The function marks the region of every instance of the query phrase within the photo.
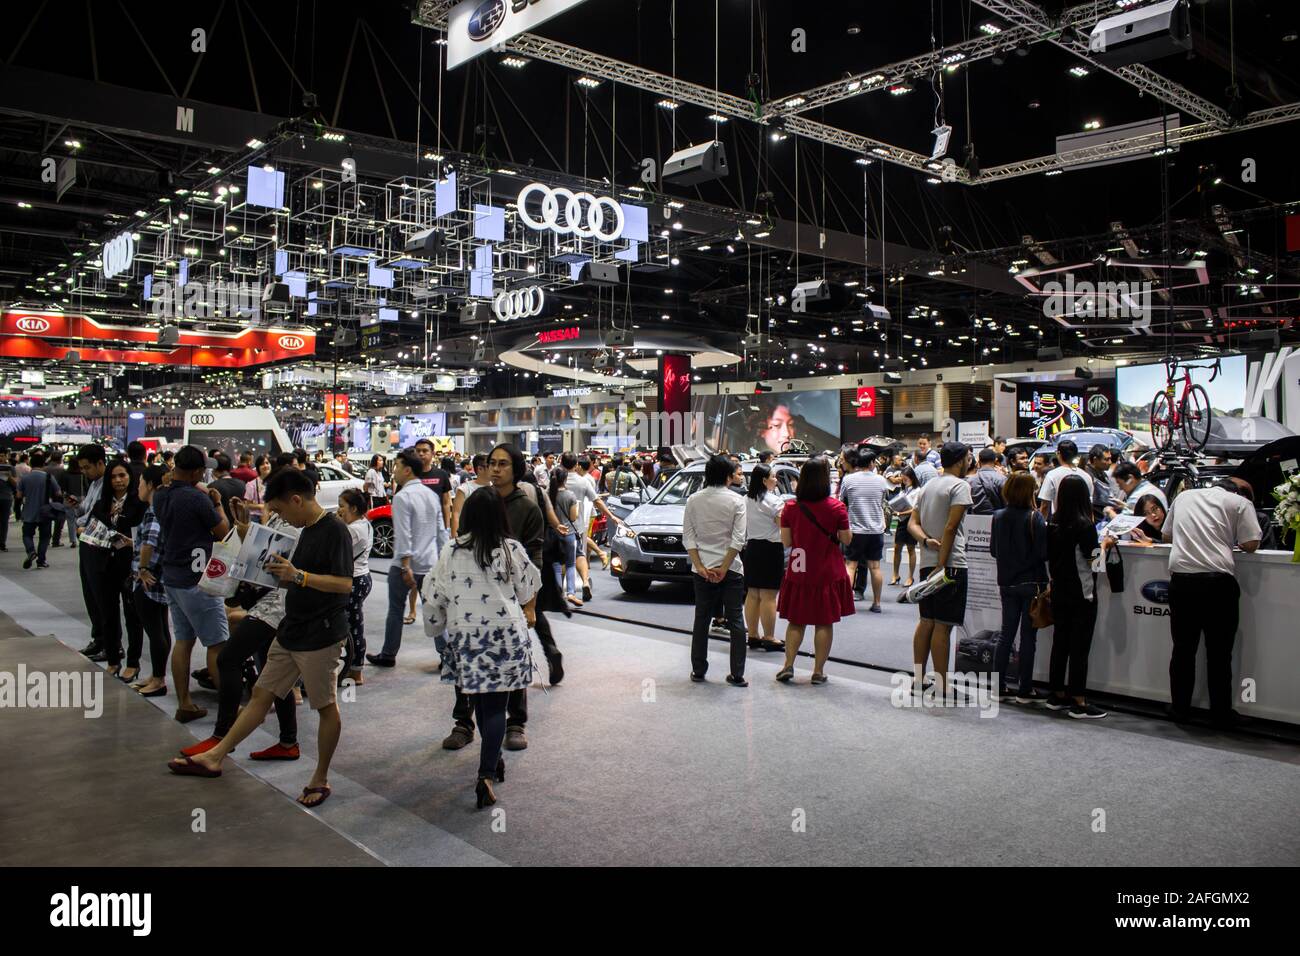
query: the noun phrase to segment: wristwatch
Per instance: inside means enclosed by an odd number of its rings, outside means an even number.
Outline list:
[[[294,577],[294,582],[296,585],[301,587],[305,585],[306,577],[306,573],[301,570],[297,570]]]

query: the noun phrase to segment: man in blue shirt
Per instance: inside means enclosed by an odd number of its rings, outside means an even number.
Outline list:
[[[230,637],[223,599],[203,592],[198,586],[211,555],[213,542],[225,537],[229,530],[228,521],[219,510],[220,496],[215,490],[209,492],[197,487],[206,469],[206,455],[200,448],[187,445],[175,454],[172,484],[155,492],[154,507],[162,533],[162,582],[169,602],[174,644],[171,660],[173,682],[179,699],[175,719],[183,723],[203,717],[207,711],[193,703],[189,691],[191,657],[195,639],[206,647],[208,672],[215,678],[218,673],[217,660],[221,647]]]
[[[404,450],[397,455],[393,465],[394,483],[398,489],[392,500],[392,519],[394,539],[393,559],[388,574],[388,608],[383,649],[377,654],[367,654],[366,659],[376,667],[393,667],[401,644],[405,610],[410,593],[419,591],[437,556],[437,538],[442,510],[442,503],[437,492],[420,480],[424,465],[414,451]]]

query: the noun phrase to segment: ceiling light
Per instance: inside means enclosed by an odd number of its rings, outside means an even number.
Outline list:
[[[246,147],[254,150],[262,148],[264,144],[260,139],[254,138],[246,142]]]
[[[589,89],[593,89],[599,86],[602,81],[588,76],[579,76],[575,81],[575,83],[580,86]]]
[[[678,103],[670,99],[662,99],[655,104],[661,108],[669,110],[675,110],[680,107]]]
[[[715,113],[709,114],[708,119],[717,124],[723,124],[728,122],[728,117]]]
[[[802,96],[795,96],[785,101],[782,108],[789,109],[794,109],[801,106],[807,102],[806,98]]]
[[[521,69],[527,65],[528,60],[524,58],[516,56],[508,56],[501,59],[501,64],[508,67],[516,69]]]
[[[1086,67],[1080,66],[1073,66],[1068,70],[1069,74],[1079,78],[1089,75],[1090,71]]]
[[[889,93],[896,96],[903,95],[912,91],[911,85],[906,82],[902,82],[891,85],[889,88]]]
[[[1094,119],[1086,122],[1083,126],[1083,130],[1095,130],[1101,128],[1101,121]]]
[[[979,30],[985,34],[990,36],[994,36],[1003,32],[1003,28],[999,25],[991,21],[987,21],[979,25]]]
[[[866,157],[859,157],[855,159],[855,163],[861,166],[870,166],[874,161]]]
[[[1065,171],[1061,169],[1053,169],[1048,171],[1044,174],[1047,176],[1055,176],[1060,175]]]

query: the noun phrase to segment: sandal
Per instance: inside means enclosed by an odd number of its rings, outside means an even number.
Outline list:
[[[409,625],[416,623],[416,615],[411,615],[404,617],[404,624]]]
[[[326,785],[321,787],[305,787],[297,802],[302,805],[310,809],[318,807],[328,799],[332,792],[330,786]],[[308,796],[320,794],[320,799],[312,803],[305,802]]]
[[[210,778],[222,776],[222,770],[209,768],[199,763],[189,756],[179,757],[168,762],[168,769],[173,773],[179,775],[190,775]]]
[[[574,594],[571,593],[566,595],[566,599],[575,607],[582,607],[584,602]]]

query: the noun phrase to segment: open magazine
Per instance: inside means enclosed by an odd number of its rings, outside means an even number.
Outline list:
[[[238,555],[230,565],[229,577],[261,587],[277,587],[280,581],[266,570],[267,561],[273,555],[279,555],[291,561],[301,532],[297,528],[282,524],[273,527],[263,524],[252,523],[248,527],[248,531],[242,542]]]

